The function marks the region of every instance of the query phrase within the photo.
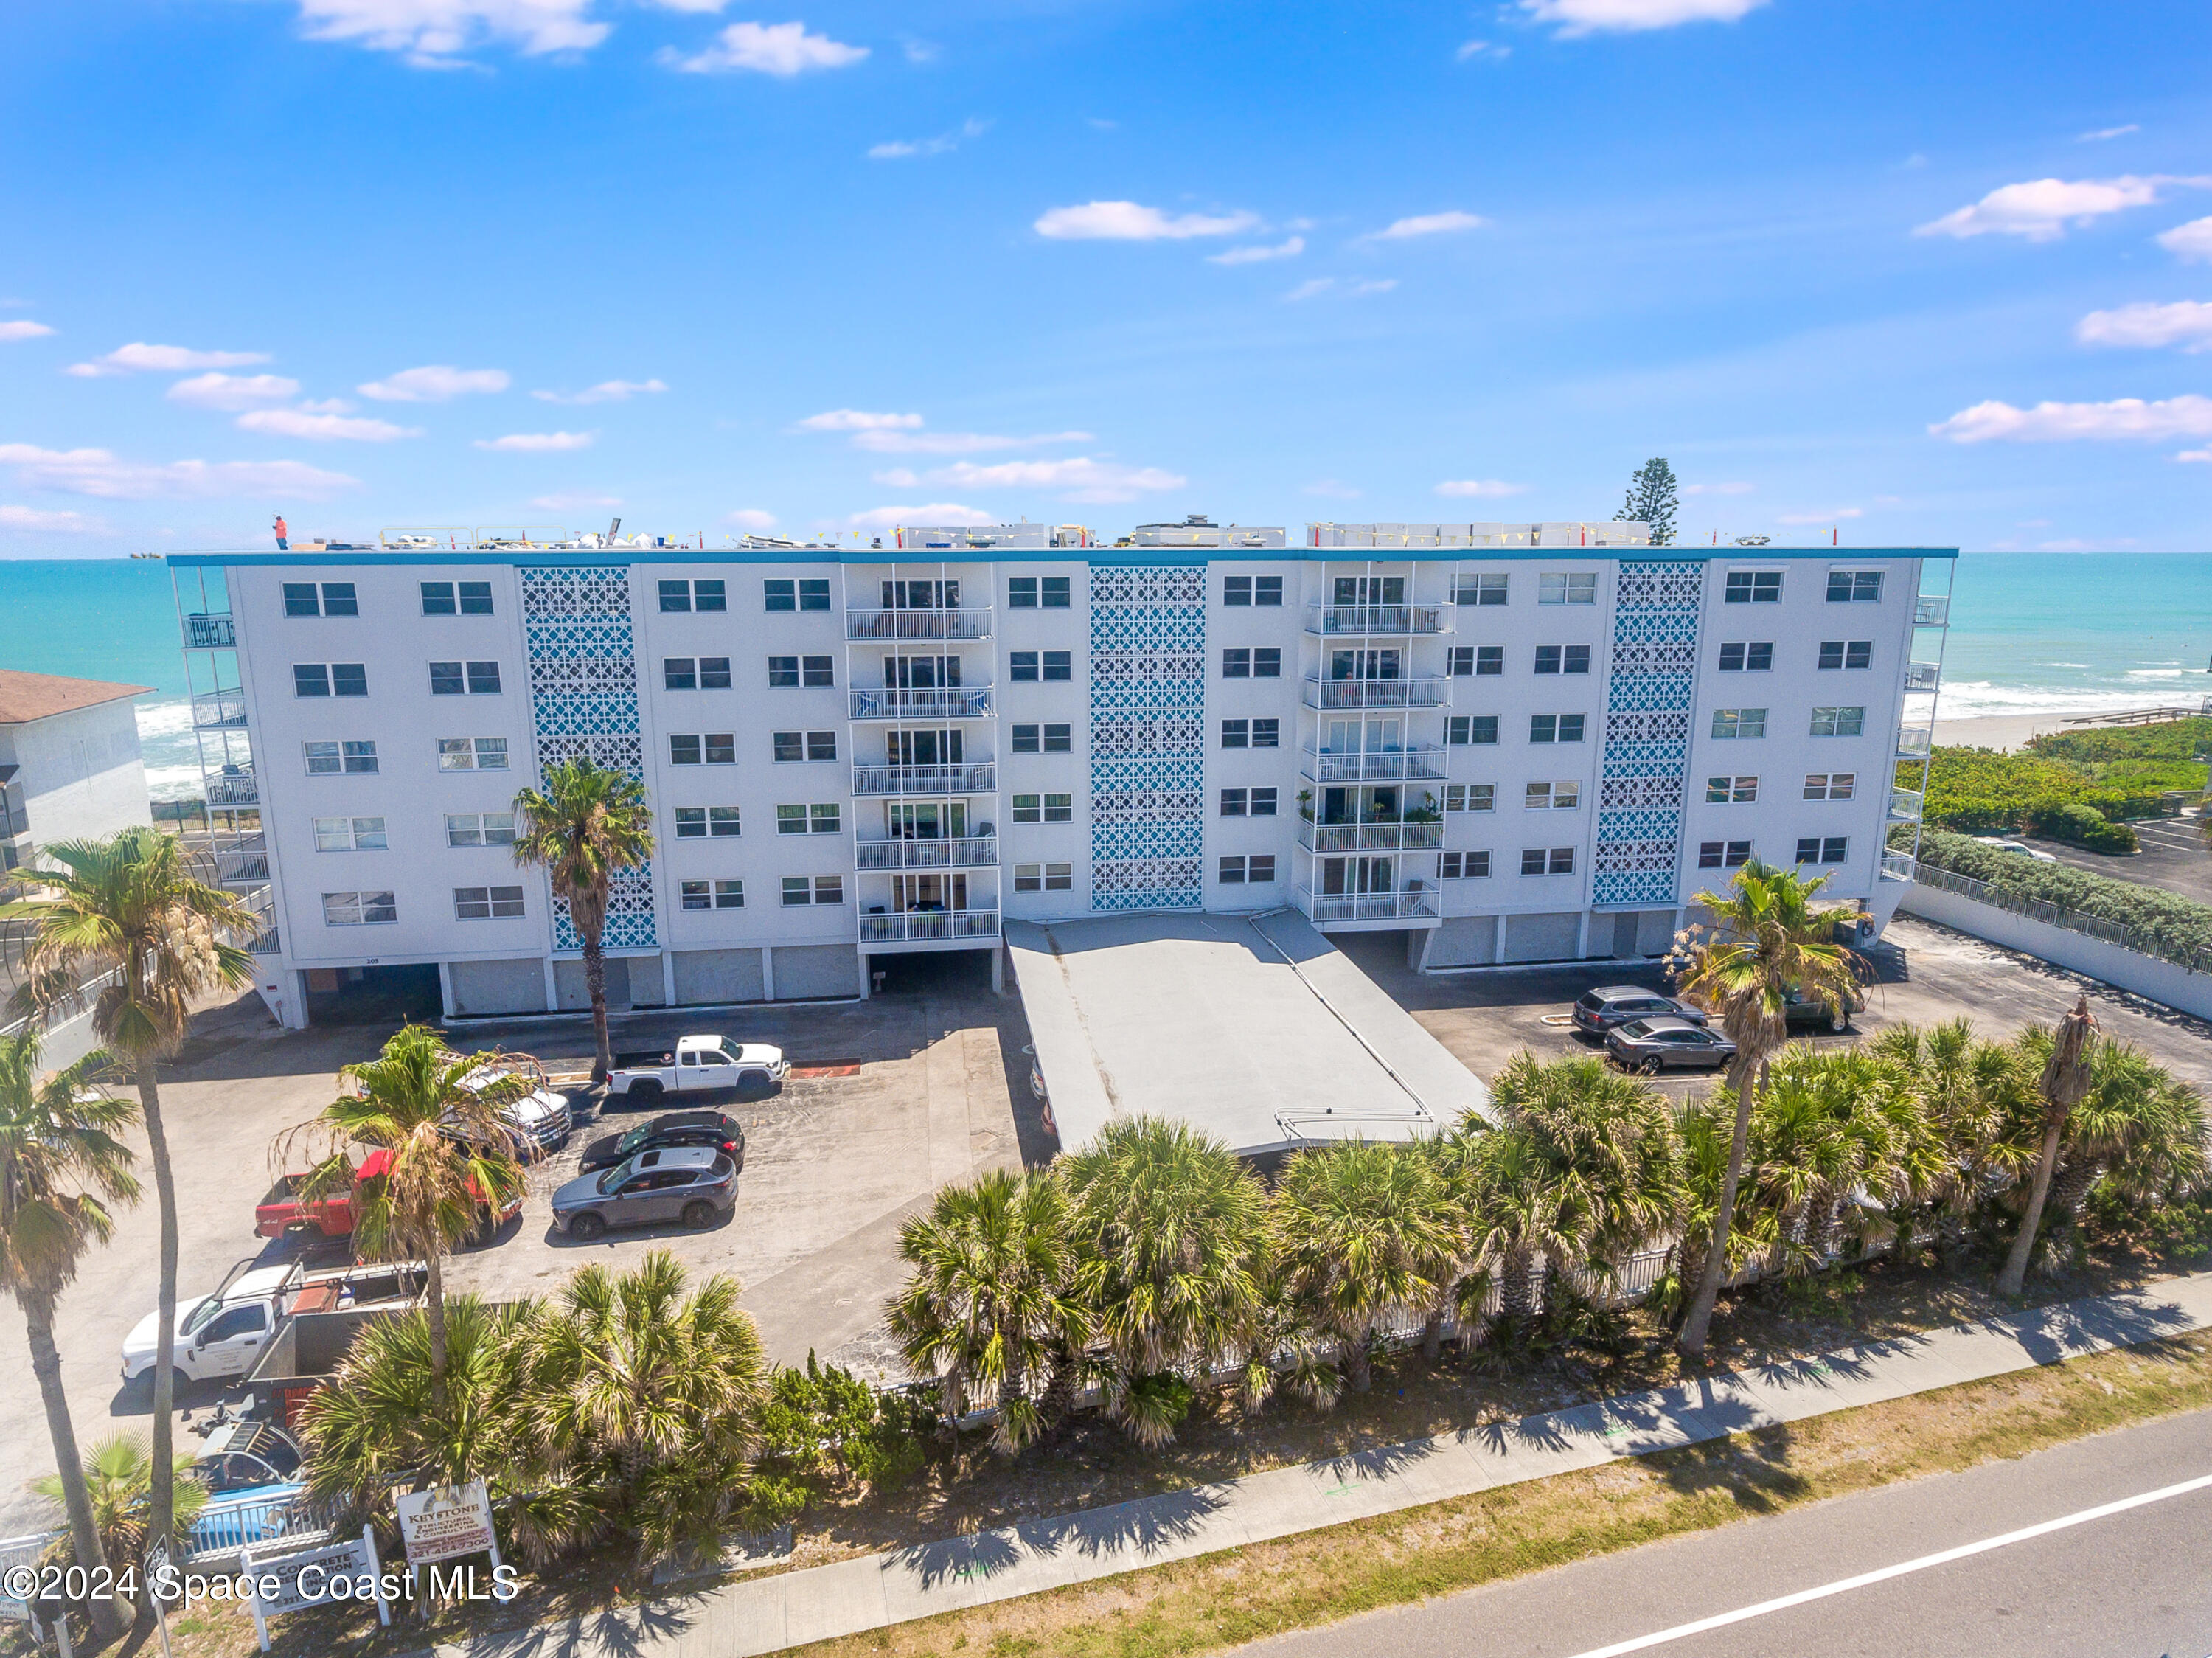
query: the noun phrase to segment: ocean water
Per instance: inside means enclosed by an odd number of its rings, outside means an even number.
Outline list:
[[[2212,687],[2212,553],[1969,553],[1957,560],[1940,713],[1947,720],[1994,715],[2082,713],[2198,702]],[[158,562],[0,560],[0,667],[150,686],[137,710],[149,783],[156,799],[191,796],[200,786],[169,572]]]

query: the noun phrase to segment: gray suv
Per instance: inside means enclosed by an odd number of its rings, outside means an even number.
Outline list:
[[[581,1176],[557,1189],[550,1201],[555,1226],[579,1242],[596,1239],[611,1228],[679,1222],[695,1230],[703,1229],[734,1210],[737,1179],[737,1164],[717,1147],[663,1148],[643,1151],[609,1169]]]

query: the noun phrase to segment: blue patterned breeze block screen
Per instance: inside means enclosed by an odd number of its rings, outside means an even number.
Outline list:
[[[1675,902],[1705,576],[1703,561],[1624,562],[1619,566],[1591,901],[1595,905],[1673,905]]]
[[[644,773],[628,566],[520,569],[538,771],[581,752],[607,767],[641,779]],[[657,935],[650,865],[613,877],[602,942],[609,949],[655,948]],[[582,948],[564,902],[555,900],[555,948],[571,953]]]
[[[1206,633],[1206,572],[1204,565],[1093,566],[1090,571],[1091,900],[1093,911],[1202,908]]]

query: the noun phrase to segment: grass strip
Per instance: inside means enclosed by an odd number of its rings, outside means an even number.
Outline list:
[[[927,1658],[978,1649],[994,1658],[1182,1658],[1470,1588],[1909,1478],[1966,1469],[2088,1436],[2212,1405],[2212,1335],[2202,1334],[2096,1356],[1359,1521],[1320,1531],[815,1644],[801,1649],[811,1658]]]

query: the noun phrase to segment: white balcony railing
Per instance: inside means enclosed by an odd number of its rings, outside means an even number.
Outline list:
[[[995,766],[991,762],[953,765],[856,765],[854,770],[854,794],[863,796],[954,795],[996,793]]]
[[[1306,631],[1326,636],[1439,635],[1452,629],[1452,607],[1439,604],[1385,604],[1382,605],[1316,606],[1307,607]]]
[[[1915,859],[1908,853],[1899,851],[1886,851],[1881,858],[1881,874],[1883,878],[1911,881],[1915,877]]]
[[[192,698],[193,723],[199,728],[232,728],[244,726],[247,719],[246,700],[241,690],[197,694]]]
[[[1306,777],[1322,783],[1383,783],[1413,779],[1442,779],[1446,776],[1444,749],[1435,746],[1413,746],[1401,749],[1340,752],[1309,748],[1303,751],[1302,772]]]
[[[1929,754],[1932,746],[1933,728],[1929,724],[1900,725],[1896,736],[1896,756],[1900,759],[1925,759]]]
[[[1304,701],[1307,706],[1328,710],[1443,707],[1446,686],[1443,679],[1430,677],[1407,679],[1365,679],[1324,680],[1309,677],[1304,682]]]
[[[207,783],[207,803],[211,807],[234,807],[258,805],[258,784],[252,773],[210,777]]]
[[[1437,850],[1442,845],[1443,826],[1441,822],[1389,822],[1358,824],[1321,824],[1301,820],[1298,844],[1309,852],[1334,853]]]
[[[988,717],[992,712],[992,687],[983,686],[935,688],[860,688],[849,691],[850,717],[854,720],[963,719]]]
[[[1912,662],[1906,665],[1904,684],[1904,690],[1909,692],[1935,692],[1940,688],[1940,667],[1938,664],[1925,662]]]
[[[202,613],[188,615],[185,619],[187,643],[192,649],[227,649],[235,647],[234,619],[230,613]]]
[[[1923,814],[1923,796],[1920,792],[1893,787],[1888,815],[1892,821],[1915,822],[1920,820]]]
[[[1919,595],[1916,597],[1913,619],[1915,625],[1947,625],[1948,597],[1942,595]]]
[[[1437,918],[1437,893],[1425,887],[1411,887],[1394,893],[1357,894],[1318,894],[1302,887],[1296,890],[1297,906],[1316,923]]]
[[[995,866],[999,859],[997,838],[987,835],[964,838],[860,839],[856,844],[856,866],[861,871],[987,868]]]
[[[846,613],[848,638],[857,640],[979,640],[992,637],[993,613],[988,607],[972,609],[931,610],[848,609]]]
[[[859,917],[859,942],[862,944],[920,942],[969,939],[994,939],[1000,936],[1000,913],[995,908],[957,911],[917,911],[902,912],[865,913]]]

